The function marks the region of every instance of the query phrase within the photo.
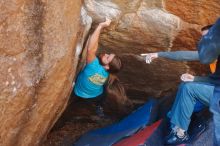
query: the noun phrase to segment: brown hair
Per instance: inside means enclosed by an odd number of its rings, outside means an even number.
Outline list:
[[[109,67],[108,72],[113,74],[117,73],[122,69],[122,65],[121,60],[118,56],[115,55],[115,56],[109,64]]]
[[[108,108],[109,108],[114,111],[116,111],[122,114],[127,114],[131,108],[132,106],[132,105],[131,101],[127,98],[126,93],[124,87],[120,81],[114,74],[110,74],[108,80],[106,84],[105,91],[106,89],[106,101]]]
[[[211,24],[212,25],[207,25],[201,28],[201,31],[209,30],[213,25]]]
[[[126,111],[125,106],[127,106],[129,102],[129,104],[131,104],[126,95],[126,93],[124,87],[120,81],[115,74],[119,72],[121,70],[122,66],[121,59],[117,56],[115,56],[111,62],[109,64],[109,68],[108,72],[110,73],[108,80],[105,87],[106,91],[106,96],[107,94],[106,100],[111,104],[111,108],[114,108],[116,110],[120,110],[122,112]]]

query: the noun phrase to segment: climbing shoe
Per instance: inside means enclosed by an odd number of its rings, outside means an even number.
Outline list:
[[[104,111],[102,106],[96,106],[96,114],[101,118],[105,118],[105,116]]]
[[[165,145],[175,145],[184,144],[189,142],[189,136],[186,131],[185,133],[184,131],[184,135],[180,137],[176,134],[178,133],[176,132],[173,130],[172,130],[169,135],[165,138]]]

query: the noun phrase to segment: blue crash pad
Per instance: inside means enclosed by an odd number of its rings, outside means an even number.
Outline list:
[[[150,100],[150,101],[146,103],[146,104],[139,108],[128,116],[122,120],[117,123],[111,125],[106,127],[91,131],[82,136],[74,145],[75,146],[110,146],[119,140],[125,137],[127,137],[133,134],[139,130],[147,125],[151,119],[150,120],[151,115],[154,110],[155,106],[157,106],[157,102],[154,100]]]

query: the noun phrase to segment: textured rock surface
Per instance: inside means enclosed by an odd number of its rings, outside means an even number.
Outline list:
[[[179,17],[184,21],[192,24],[205,25],[210,24],[216,21],[216,20],[219,16],[220,10],[220,4],[219,0],[206,1],[198,0],[193,1],[181,0],[177,1],[173,0],[168,0],[164,1],[164,6],[166,10],[175,15]]]
[[[195,46],[201,35],[199,31],[202,25],[213,23],[219,14],[220,1],[216,0],[210,1],[193,0],[195,1],[183,0],[130,0],[85,0],[85,9],[92,18],[94,23],[93,27],[95,27],[97,23],[104,20],[104,17],[110,17],[113,21],[110,27],[104,30],[101,36],[100,42],[101,46],[101,51],[114,52],[118,54],[122,57],[124,64],[124,68],[121,74],[119,74],[120,78],[128,89],[128,93],[136,103],[142,103],[146,101],[147,96],[161,96],[166,95],[174,91],[180,81],[179,77],[182,73],[189,72],[197,74],[207,73],[208,67],[195,62],[178,62],[162,59],[155,60],[152,64],[146,64],[142,61],[137,59],[135,55],[144,52],[164,51],[183,50],[194,50]],[[50,134],[49,133],[48,140],[43,144],[46,146],[50,146],[71,145],[74,140],[78,139],[80,135],[89,130],[97,127],[101,127],[107,123],[102,120],[97,122],[95,119],[95,115],[94,110],[90,110],[89,105],[77,105],[79,104],[69,107],[75,111],[70,110],[63,114],[63,120],[67,121],[63,127],[58,123]]]
[[[147,65],[142,61],[136,59],[135,54],[158,51],[189,50],[193,50],[200,37],[199,29],[204,25],[213,23],[220,13],[220,1],[216,0],[210,1],[166,0],[168,1],[156,0],[85,0],[84,8],[81,9],[82,0],[68,0],[64,1],[58,0],[2,0],[0,3],[0,64],[1,62],[0,71],[0,120],[1,124],[0,129],[0,146],[15,146],[40,145],[43,139],[59,117],[66,106],[74,78],[78,62],[82,65],[84,60],[79,58],[86,35],[90,29],[91,19],[87,13],[92,17],[95,26],[98,22],[103,21],[103,17],[110,17],[113,21],[110,27],[104,30],[101,36],[100,42],[104,51],[118,53],[123,59],[125,68],[119,76],[124,84],[132,93],[137,92],[145,95],[160,96],[174,91],[179,81],[179,75],[188,71],[194,72],[200,74],[205,72],[206,67],[197,63],[177,63],[172,61],[161,59],[155,60],[152,64]],[[83,18],[81,21],[80,12]]]
[[[147,65],[142,62],[135,59],[134,55],[136,54],[159,51],[191,50],[195,50],[197,43],[201,36],[200,32],[201,26],[216,22],[215,21],[219,15],[220,7],[220,1],[216,0],[212,1],[202,1],[198,0],[194,1],[181,0],[179,1],[171,0],[167,1],[157,0],[133,0],[135,1],[117,0],[108,1],[102,0],[85,0],[85,5],[86,9],[96,23],[100,21],[105,17],[110,17],[113,21],[109,29],[104,32],[101,36],[101,43],[103,50],[109,52],[111,51],[121,55],[123,59],[125,68],[121,74],[119,75],[126,87],[132,91],[144,91],[145,95],[158,96],[163,95],[169,91],[173,91],[179,82],[180,82],[179,77],[182,73],[189,72],[194,73],[197,75],[208,71],[208,67],[195,62],[193,63],[181,62],[183,63],[160,59],[154,61],[151,65]]]
[[[4,0],[0,2],[1,13],[0,14],[0,63],[0,91],[0,119],[1,123],[0,130],[0,146],[28,146],[39,145],[53,125],[64,109],[68,100],[72,85],[76,66],[78,61],[74,57],[76,48],[80,51],[80,47],[83,37],[84,30],[80,23],[81,0],[56,1],[52,0],[45,1],[37,0]]]

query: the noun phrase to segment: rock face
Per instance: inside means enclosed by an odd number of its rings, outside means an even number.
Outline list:
[[[105,29],[101,36],[100,43],[102,51],[113,52],[118,54],[122,57],[124,64],[124,68],[119,77],[129,91],[143,93],[144,95],[161,96],[173,91],[177,86],[180,74],[190,71],[199,74],[204,73],[207,69],[206,67],[197,63],[176,62],[162,59],[155,60],[152,64],[148,65],[137,59],[135,55],[142,53],[161,51],[188,50],[193,50],[197,42],[201,36],[199,31],[202,26],[214,22],[220,13],[220,0],[207,1],[193,0],[195,1],[183,0],[134,0],[130,1],[124,0],[85,0],[82,8],[82,0],[67,0],[63,1],[53,0],[2,0],[0,3],[1,12],[0,13],[0,71],[0,120],[1,124],[0,129],[0,146],[29,146],[40,145],[48,132],[62,113],[66,106],[72,88],[72,84],[76,73],[84,61],[83,57],[87,51],[83,51],[82,60],[79,56],[82,51],[82,47],[91,25],[93,19],[93,27],[99,22],[104,20],[105,16],[111,18],[113,22],[109,28]],[[80,62],[77,70],[75,69]]]
[[[201,1],[197,0],[193,1],[182,0],[178,1],[172,0],[167,1],[157,0],[135,0],[131,1],[121,0],[113,0],[109,1],[101,0],[85,0],[85,7],[89,14],[93,19],[96,24],[101,21],[106,17],[112,18],[113,22],[110,27],[102,34],[100,43],[104,51],[116,53],[123,57],[124,69],[120,75],[119,73],[120,78],[129,91],[138,91],[146,93],[146,95],[157,96],[161,96],[169,92],[174,91],[180,81],[179,78],[182,73],[189,72],[199,75],[208,71],[208,67],[197,62],[190,63],[190,62],[177,62],[161,59],[154,60],[152,64],[148,65],[143,62],[136,59],[135,55],[142,53],[161,51],[192,50],[196,50],[196,45],[201,36],[200,30],[203,25],[207,25],[215,22],[219,15],[220,11],[220,1],[216,0],[212,1]]]
[[[0,146],[27,146],[40,145],[41,142],[65,108],[70,94],[75,73],[76,66],[78,61],[76,50],[80,53],[84,35],[84,27],[81,23],[81,0],[68,0],[64,1],[50,0],[47,1],[43,0],[4,0],[0,2],[1,13],[0,11],[0,41],[1,39],[0,48],[0,91],[0,119],[1,123],[0,130]]]

